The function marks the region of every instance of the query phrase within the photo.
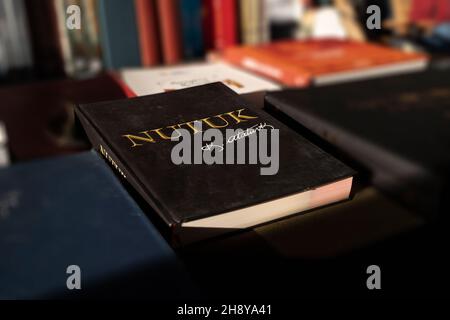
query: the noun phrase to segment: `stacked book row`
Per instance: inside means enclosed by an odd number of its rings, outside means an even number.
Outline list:
[[[110,69],[134,66],[148,66],[162,64],[173,64],[183,61],[202,58],[207,52],[221,50],[226,47],[241,44],[256,44],[271,40],[268,10],[271,1],[249,0],[244,1],[230,0],[136,0],[132,1],[104,0],[44,0],[39,2],[27,0],[1,0],[0,5],[0,23],[2,30],[0,41],[0,75],[10,72],[33,68],[39,76],[58,76],[65,75],[83,77],[94,74],[103,68]],[[298,5],[294,0],[280,4],[287,8],[290,25],[295,24],[299,13]]]

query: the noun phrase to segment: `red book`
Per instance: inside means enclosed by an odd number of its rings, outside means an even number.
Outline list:
[[[378,45],[359,42],[332,40],[311,40],[309,41],[284,41],[254,46],[231,47],[224,51],[223,57],[226,61],[272,79],[289,86],[303,87],[313,82],[317,84],[325,84],[396,73],[421,70],[426,67],[428,59],[424,54],[407,53],[394,49]]]
[[[138,34],[139,36],[141,60],[143,66],[152,66],[160,63],[160,58],[158,34],[156,18],[156,7],[155,0],[135,0],[135,4],[137,23]]]
[[[182,58],[180,19],[179,9],[177,0],[157,0],[157,8],[161,38],[162,46],[163,59],[166,64],[173,64],[179,62]]]
[[[236,45],[238,41],[237,36],[237,17],[236,0],[213,0],[213,10],[214,30],[215,48],[218,50],[222,50],[230,46]]]

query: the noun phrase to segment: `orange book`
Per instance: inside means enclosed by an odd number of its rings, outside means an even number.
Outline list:
[[[222,56],[226,61],[277,81],[288,86],[303,87],[313,83],[320,85],[397,73],[417,71],[425,68],[428,61],[427,55],[413,53],[407,53],[394,49],[378,45],[358,42],[335,40],[310,40],[308,41],[283,41],[255,46],[232,47],[225,50]]]
[[[178,0],[157,0],[157,7],[162,46],[163,59],[166,64],[173,64],[179,62],[182,57],[182,53],[180,29],[180,17],[178,4]]]
[[[135,4],[137,24],[140,46],[141,60],[143,66],[150,66],[158,64],[160,61],[159,45],[157,25],[155,0],[135,0]]]

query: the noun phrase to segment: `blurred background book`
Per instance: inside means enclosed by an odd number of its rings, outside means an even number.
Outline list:
[[[76,125],[72,108],[77,104],[164,92],[217,81],[221,81],[239,94],[244,94],[259,107],[263,104],[264,92],[291,87],[306,87],[421,71],[435,65],[445,69],[450,66],[449,33],[450,17],[448,0],[423,1],[419,0],[380,0],[376,1],[354,0],[314,1],[308,0],[43,0],[0,0],[0,120],[2,124],[2,163],[7,164],[49,156],[78,152],[89,148],[89,144]],[[368,4],[376,4],[380,9],[380,29],[370,30],[365,24],[370,15],[366,11]],[[27,130],[33,130],[33,139],[29,139]]]
[[[374,44],[394,47],[409,51],[445,54],[449,49],[449,37],[450,5],[448,1],[398,0],[380,0],[376,1],[350,0],[319,1],[307,0],[150,0],[121,1],[115,0],[44,0],[39,2],[28,0],[0,0],[0,84],[11,84],[19,82],[68,77],[79,78],[91,77],[105,70],[115,70],[125,67],[147,67],[156,65],[179,64],[188,61],[201,61],[212,52],[216,54],[229,47],[243,45],[258,45],[280,40],[334,39],[364,42],[369,41]],[[381,29],[367,29],[366,24],[369,15],[366,11],[368,4],[377,4],[380,9]],[[66,9],[75,4],[80,10],[80,29],[69,29],[66,25],[67,19],[74,13]]]

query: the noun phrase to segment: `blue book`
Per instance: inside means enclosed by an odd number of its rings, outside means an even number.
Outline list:
[[[193,287],[173,251],[128,194],[118,179],[101,158],[95,152],[86,152],[81,154],[15,165],[9,168],[0,170],[0,299],[16,299],[90,297],[137,297],[160,299],[173,299],[191,296]]]
[[[183,54],[185,58],[189,59],[201,57],[204,53],[203,35],[202,26],[202,0],[181,0],[180,3],[181,20],[183,48]]]
[[[140,66],[141,62],[138,35],[135,13],[135,8],[134,1],[112,0],[98,0],[98,13],[100,25],[100,34],[105,66],[109,69],[114,69],[133,66]]]

